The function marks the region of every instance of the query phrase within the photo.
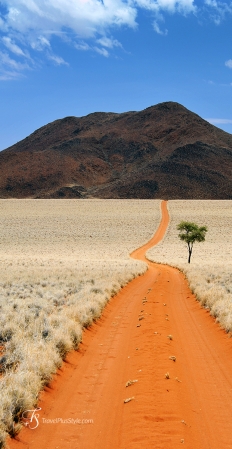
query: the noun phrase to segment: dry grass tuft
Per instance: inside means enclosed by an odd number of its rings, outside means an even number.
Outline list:
[[[133,400],[134,399],[136,398],[133,397],[131,397],[126,399],[125,398],[124,403],[127,403]]]
[[[127,381],[125,386],[127,387],[132,385],[137,382],[139,381],[137,380],[131,380]]]

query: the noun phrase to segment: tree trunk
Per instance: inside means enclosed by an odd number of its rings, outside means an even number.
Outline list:
[[[189,252],[188,263],[190,263],[192,252],[192,246],[189,245]]]

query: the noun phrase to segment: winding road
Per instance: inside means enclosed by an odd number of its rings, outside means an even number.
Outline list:
[[[160,241],[164,236],[169,220],[167,204],[164,200],[161,204],[162,216],[159,228],[151,241],[132,253],[132,257],[149,263],[146,274],[135,279],[120,291],[107,305],[100,319],[84,333],[79,351],[70,353],[49,388],[41,394],[39,424],[35,430],[24,428],[16,439],[9,442],[10,449],[174,449],[182,447],[190,449],[232,449],[232,340],[219,327],[206,310],[202,308],[191,293],[182,273],[172,267],[152,263],[147,261],[145,257],[146,251]],[[59,419],[68,421],[79,419],[78,423],[48,422]]]

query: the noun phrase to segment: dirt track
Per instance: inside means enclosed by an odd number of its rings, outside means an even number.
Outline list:
[[[100,320],[84,333],[83,341],[78,352],[71,352],[51,386],[41,395],[39,425],[35,430],[22,429],[17,441],[10,441],[10,449],[139,449],[173,449],[181,447],[192,449],[232,449],[232,341],[219,327],[209,315],[207,311],[201,308],[192,295],[182,274],[171,267],[149,263],[149,270],[126,286],[106,307]],[[163,237],[169,220],[165,201],[162,205],[163,217],[159,228],[153,239],[146,245],[133,253],[132,257],[144,260],[147,249],[155,244]],[[90,419],[94,423],[85,424],[45,423],[44,419]],[[135,384],[125,387],[128,380],[136,380]],[[124,404],[124,399],[133,398],[130,402]],[[176,362],[168,358],[175,355]],[[170,379],[165,378],[165,373],[169,373]],[[173,339],[169,339],[167,335],[172,335]]]

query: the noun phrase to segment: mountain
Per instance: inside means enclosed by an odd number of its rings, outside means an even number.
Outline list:
[[[57,120],[39,129],[20,142],[0,152],[0,198],[152,198],[181,199],[232,199],[232,135],[219,129],[176,102],[165,102],[138,112],[114,113],[93,113],[83,117],[68,117]]]

